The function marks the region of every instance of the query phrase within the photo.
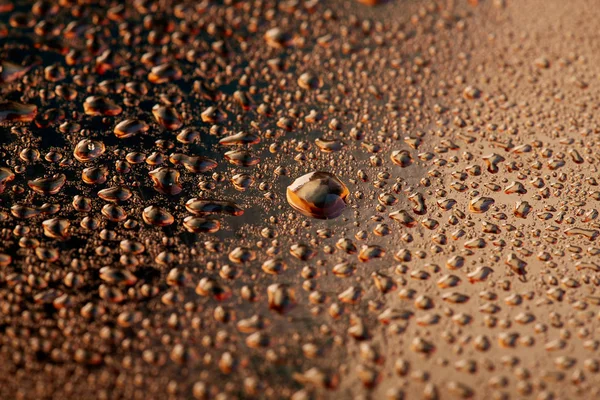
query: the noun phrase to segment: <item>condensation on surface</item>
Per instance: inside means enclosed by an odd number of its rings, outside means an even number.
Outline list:
[[[540,0],[238,1],[0,1],[0,397],[24,399],[132,398],[137,399],[312,399],[592,399],[600,397],[599,314],[600,244],[597,110],[600,68],[596,2]]]

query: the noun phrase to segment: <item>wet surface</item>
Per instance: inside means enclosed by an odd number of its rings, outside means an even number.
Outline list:
[[[0,397],[29,399],[134,398],[235,399],[239,398],[430,399],[476,398],[589,399],[600,397],[598,318],[600,271],[597,109],[600,68],[595,2],[522,0],[420,1],[303,1],[99,2],[0,1]]]

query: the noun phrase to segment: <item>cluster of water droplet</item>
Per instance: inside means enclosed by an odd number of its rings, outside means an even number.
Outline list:
[[[72,0],[25,2],[0,1],[0,91],[0,246],[1,370],[12,379],[0,391],[5,398],[409,398],[594,398],[600,395],[596,305],[600,305],[598,247],[597,125],[593,122],[594,94],[587,90],[595,71],[583,56],[543,54],[523,37],[523,45],[515,45],[513,31],[501,22],[519,11],[497,0],[489,4],[432,2],[240,1],[176,3],[145,0],[92,3]],[[556,81],[553,74],[573,76],[568,84]],[[491,26],[501,35],[483,33]]]

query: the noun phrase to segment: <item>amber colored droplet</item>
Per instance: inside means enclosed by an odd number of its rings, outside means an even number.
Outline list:
[[[413,227],[417,225],[417,221],[406,211],[404,210],[400,210],[389,214],[389,218],[390,218],[398,222],[407,227]]]
[[[44,230],[44,234],[49,237],[55,239],[64,240],[68,238],[69,234],[68,230],[70,225],[69,221],[65,219],[55,218],[43,221],[42,225]]]
[[[301,243],[291,245],[290,250],[290,254],[298,259],[302,261],[307,261],[313,258],[318,253],[308,245]]]
[[[231,163],[237,166],[248,167],[253,166],[259,163],[260,161],[259,157],[253,156],[250,152],[243,150],[235,150],[224,153],[225,159]]]
[[[217,167],[217,162],[207,157],[201,156],[190,156],[180,153],[173,153],[169,158],[170,162],[175,165],[182,165],[189,171],[195,173],[199,173],[206,172]]]
[[[225,121],[227,118],[227,114],[219,109],[211,106],[205,110],[201,113],[201,117],[202,121],[209,123],[217,123]]]
[[[405,150],[401,150],[399,151],[393,151],[390,157],[393,163],[400,166],[404,168],[409,166],[412,164],[413,160],[409,152]]]
[[[484,213],[488,211],[490,207],[494,204],[495,200],[493,198],[487,197],[479,197],[472,199],[469,203],[469,210],[474,213]]]
[[[336,152],[342,150],[343,146],[342,142],[338,140],[335,140],[318,138],[316,140],[315,138],[315,143],[320,150],[325,153],[329,153]]]
[[[113,131],[116,137],[120,139],[130,138],[132,136],[146,132],[149,128],[148,124],[141,120],[135,119],[127,119],[122,121],[116,125]]]
[[[190,128],[184,128],[177,136],[177,141],[184,144],[188,144],[193,143],[199,141],[200,135],[200,134],[197,130]]]
[[[104,167],[89,167],[91,168],[86,168],[82,170],[82,180],[87,184],[102,184],[106,182],[108,174],[108,170]]]
[[[79,212],[87,212],[91,211],[92,206],[91,199],[85,197],[80,195],[76,195],[73,199],[72,204],[74,209]]]
[[[357,0],[358,2],[368,6],[376,6],[385,2],[387,0]]]
[[[104,267],[99,270],[100,278],[106,282],[113,284],[117,284],[125,286],[130,286],[134,285],[137,281],[137,277],[129,271],[115,268],[108,267]]]
[[[196,215],[211,214],[219,214],[221,213],[236,216],[241,216],[245,212],[236,203],[228,201],[210,200],[205,200],[193,198],[186,202],[185,206],[188,211]]]
[[[227,299],[232,295],[231,290],[227,287],[222,285],[214,279],[203,277],[199,282],[195,289],[196,293],[202,296],[212,296],[219,301],[223,301]]]
[[[0,83],[9,83],[21,79],[31,68],[31,66],[23,65],[16,64],[5,60],[0,63]],[[2,9],[2,4],[0,2],[0,13]]]
[[[295,305],[295,295],[294,291],[284,284],[271,284],[267,290],[269,307],[273,310],[281,314],[285,313],[291,310]]]
[[[236,190],[240,191],[244,191],[246,190],[253,185],[254,181],[254,177],[252,175],[246,174],[237,174],[230,178],[231,183],[232,183]]]
[[[128,200],[133,194],[130,190],[124,187],[118,186],[113,187],[101,190],[98,192],[98,196],[102,199],[106,201],[118,203],[116,202],[123,202]]]
[[[122,108],[114,102],[108,98],[101,96],[89,96],[83,104],[85,113],[91,116],[114,116],[118,115],[122,112]]]
[[[573,227],[565,230],[565,235],[570,236],[581,236],[586,238],[590,240],[590,241],[595,240],[598,236],[600,232],[597,230],[593,229],[579,228]]]
[[[180,174],[177,170],[171,168],[165,167],[161,167],[148,173],[154,183],[154,187],[158,192],[169,195],[176,195],[180,193],[183,189],[179,182]]]
[[[197,233],[213,233],[217,232],[220,228],[220,224],[217,220],[213,220],[208,218],[190,216],[185,218],[183,224],[186,229],[190,232]]]
[[[173,215],[166,210],[162,208],[154,206],[149,206],[144,209],[142,215],[143,219],[147,224],[161,227],[171,225],[174,221]]]
[[[37,208],[32,207],[21,204],[16,204],[11,207],[11,213],[15,218],[22,219],[28,219],[33,218],[41,214],[41,210]]]
[[[53,176],[48,178],[39,178],[28,182],[28,186],[37,193],[44,195],[54,195],[58,193],[64,185],[66,181],[66,176],[63,174],[57,174]]]
[[[10,182],[15,179],[15,174],[9,169],[5,167],[0,167],[0,194],[4,192],[6,185]]]
[[[316,89],[320,86],[321,86],[322,83],[318,77],[314,74],[310,72],[308,72],[299,76],[297,82],[300,87],[307,90]]]
[[[156,104],[152,109],[152,113],[159,125],[168,130],[177,130],[183,126],[183,122],[179,114],[176,109],[164,105]]]
[[[345,200],[349,193],[348,188],[336,177],[330,173],[321,171],[317,171],[305,175],[295,180],[287,189],[286,194],[288,202],[294,209],[307,216],[322,219],[326,219],[335,218],[341,214],[347,205]]]
[[[101,156],[105,151],[105,147],[104,143],[99,141],[87,139],[83,139],[76,145],[73,154],[76,159],[81,162],[88,162],[97,158]]]
[[[246,132],[242,132],[229,136],[225,137],[219,140],[219,144],[226,146],[241,145],[254,145],[260,143],[260,138],[253,134]]]
[[[385,253],[385,249],[383,247],[376,245],[368,245],[362,247],[358,257],[360,261],[365,262],[369,261],[376,258],[380,258],[384,257]]]
[[[125,210],[121,207],[117,205],[113,204],[106,204],[101,210],[102,215],[109,220],[115,222],[119,222],[124,221],[127,217]]]
[[[154,66],[148,75],[148,80],[155,84],[159,84],[180,79],[182,75],[181,69],[176,65],[170,63],[166,63],[155,67]]]
[[[30,104],[24,104],[10,101],[0,103],[0,123],[5,122],[31,122],[35,117],[37,113],[37,106]]]
[[[279,28],[272,28],[265,33],[264,38],[267,44],[272,47],[277,48],[281,48],[289,46],[292,44],[292,37],[288,33],[284,31]]]

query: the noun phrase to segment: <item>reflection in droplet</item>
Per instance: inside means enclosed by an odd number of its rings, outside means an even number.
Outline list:
[[[84,110],[87,115],[94,116],[114,116],[118,115],[122,112],[122,108],[110,99],[102,96],[89,96],[83,104]]]
[[[0,194],[4,192],[6,185],[10,182],[15,179],[15,174],[8,168],[4,167],[0,167]]]
[[[66,176],[63,174],[57,174],[53,176],[48,178],[39,178],[28,182],[28,186],[37,193],[44,195],[54,195],[58,193],[64,185],[66,181]]]
[[[342,213],[346,206],[345,200],[349,193],[348,188],[336,177],[332,174],[327,172],[318,171],[307,174],[295,180],[287,189],[286,193],[288,202],[294,209],[307,216],[322,219],[334,218],[338,216]]]
[[[131,198],[132,194],[131,190],[124,187],[118,186],[113,187],[101,190],[97,193],[100,198],[106,201],[118,203],[116,202],[124,202]]]
[[[187,231],[195,233],[213,233],[217,232],[220,228],[220,223],[216,220],[201,217],[189,216],[184,219],[183,225]]]
[[[129,138],[135,135],[141,134],[147,131],[150,127],[144,121],[137,119],[127,119],[118,123],[115,127],[113,131],[116,137],[120,139],[124,139]]]
[[[28,122],[32,121],[35,117],[37,113],[37,106],[30,104],[24,104],[10,101],[0,103],[0,123],[5,122]]]
[[[268,300],[269,308],[270,308],[278,313],[283,314],[291,310],[296,304],[295,295],[294,291],[290,289],[287,285],[283,284],[272,284],[267,288]]]
[[[233,164],[237,166],[248,167],[253,166],[259,163],[260,159],[254,156],[249,152],[244,150],[231,150],[233,151],[226,152],[224,156],[226,160]]]
[[[188,211],[194,214],[199,215],[216,213],[217,214],[221,213],[236,216],[240,216],[245,212],[236,203],[228,201],[212,200],[205,200],[193,198],[186,202],[185,206]]]
[[[49,237],[55,239],[64,240],[68,238],[69,234],[68,230],[70,225],[69,221],[65,219],[55,218],[43,221],[42,224],[44,230],[44,234]]]
[[[217,162],[207,157],[201,156],[190,156],[180,153],[173,153],[169,158],[170,162],[175,165],[182,165],[189,171],[195,173],[201,173],[206,172],[217,167]]]
[[[154,187],[158,192],[169,195],[176,195],[180,193],[183,189],[179,181],[180,173],[176,170],[171,168],[165,167],[161,167],[148,173],[154,183]]]
[[[183,126],[183,122],[180,115],[175,108],[157,104],[152,108],[152,112],[158,124],[164,128],[168,130],[177,130]]]
[[[115,204],[107,204],[100,210],[103,216],[110,221],[115,222],[120,222],[124,221],[127,217],[125,210],[122,207]]]
[[[97,158],[101,156],[105,151],[105,147],[104,142],[87,139],[83,139],[76,145],[73,153],[75,158],[81,162],[88,162]]]

